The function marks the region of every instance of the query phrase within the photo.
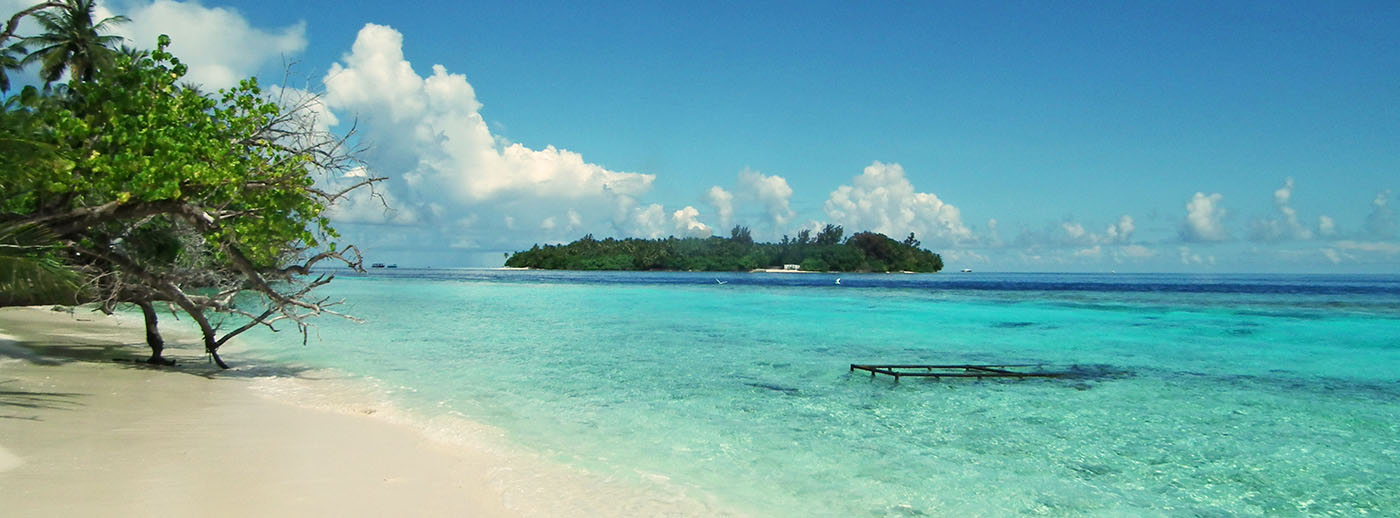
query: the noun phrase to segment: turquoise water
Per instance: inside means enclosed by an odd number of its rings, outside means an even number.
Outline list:
[[[974,274],[841,276],[776,274],[713,274],[402,270],[366,276],[342,275],[322,294],[347,300],[346,311],[367,320],[362,325],[324,317],[305,348],[293,333],[256,335],[258,353],[276,360],[340,369],[392,386],[397,404],[426,416],[447,413],[498,427],[515,446],[609,479],[715,501],[718,513],[770,516],[1382,516],[1400,509],[1400,276],[1363,277]],[[849,373],[849,363],[1040,363],[1090,374],[1083,378],[1044,380],[893,380]]]

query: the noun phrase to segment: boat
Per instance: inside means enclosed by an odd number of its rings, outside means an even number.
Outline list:
[[[964,268],[960,271],[963,273],[971,273],[972,271],[972,269],[968,268]]]
[[[373,263],[370,268],[385,268],[385,264],[383,263]]]
[[[398,265],[395,263],[391,263],[386,266],[386,268],[394,269],[398,268]]]

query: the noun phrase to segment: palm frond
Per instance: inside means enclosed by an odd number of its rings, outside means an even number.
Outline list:
[[[37,225],[0,225],[0,305],[9,304],[61,303],[73,304],[78,302],[82,291],[81,276],[69,268],[59,259],[57,239],[48,229]]]

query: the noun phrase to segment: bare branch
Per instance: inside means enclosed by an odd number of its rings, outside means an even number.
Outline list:
[[[0,44],[6,41],[13,36],[23,18],[45,9],[54,8],[60,8],[64,6],[63,2],[54,1],[50,1],[34,5],[15,14],[9,19],[0,35]]]

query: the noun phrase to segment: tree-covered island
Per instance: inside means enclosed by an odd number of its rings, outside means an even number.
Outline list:
[[[739,225],[732,229],[730,237],[643,239],[595,239],[591,234],[566,245],[536,245],[529,250],[514,253],[505,262],[506,267],[575,270],[665,270],[688,271],[748,271],[763,268],[783,268],[787,265],[796,265],[803,271],[882,272],[939,272],[944,265],[939,255],[922,248],[912,232],[902,243],[876,232],[859,232],[843,240],[844,229],[837,225],[827,225],[814,235],[811,230],[801,230],[794,239],[785,235],[778,243],[754,243],[748,228]]]

